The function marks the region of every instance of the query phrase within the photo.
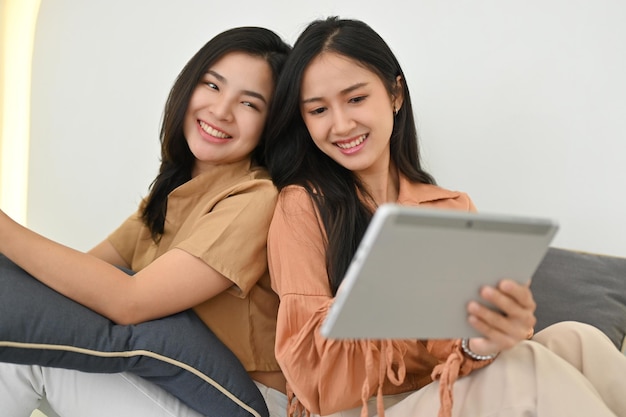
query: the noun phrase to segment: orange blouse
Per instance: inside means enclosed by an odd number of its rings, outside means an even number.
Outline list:
[[[319,329],[333,300],[327,277],[325,254],[325,232],[312,202],[304,189],[297,186],[290,186],[281,191],[268,235],[268,255],[272,287],[280,296],[276,340],[276,356],[288,382],[288,392],[295,394],[296,400],[292,407],[303,406],[308,412],[324,415],[364,405],[370,397],[401,393],[416,390],[432,382],[433,378],[448,374],[450,388],[457,375],[465,375],[491,361],[474,361],[460,354],[460,340],[330,340],[321,336]],[[411,183],[401,176],[398,203],[405,205],[422,205],[436,208],[475,211],[472,201],[466,194],[447,190],[433,185]]]

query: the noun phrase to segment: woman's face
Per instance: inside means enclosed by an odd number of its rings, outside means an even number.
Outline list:
[[[263,58],[252,56],[242,52],[232,52],[223,56],[208,69],[193,92],[185,116],[183,130],[189,147],[196,159],[193,175],[196,175],[215,165],[226,164],[249,158],[252,152],[259,142],[264,126],[274,87],[271,68]]]
[[[311,61],[304,73],[301,88],[300,110],[307,128],[317,147],[336,162],[360,176],[389,171],[389,144],[394,122],[394,101],[379,76],[350,58],[334,53],[323,53]]]

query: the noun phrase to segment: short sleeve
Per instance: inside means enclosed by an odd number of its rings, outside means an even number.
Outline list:
[[[238,295],[244,298],[267,269],[267,233],[276,202],[277,191],[269,179],[254,179],[240,184],[232,189],[228,194],[198,217],[192,227],[192,231],[181,241],[174,246],[202,259],[213,268],[232,281],[240,291]]]
[[[126,219],[120,226],[109,235],[107,239],[121,256],[128,265],[132,265],[137,249],[137,245],[140,239],[152,240],[149,235],[142,236],[147,230],[141,219],[139,211],[137,211]]]

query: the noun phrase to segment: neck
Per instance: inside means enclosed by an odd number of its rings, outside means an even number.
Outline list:
[[[390,163],[385,171],[361,176],[361,179],[377,205],[379,205],[390,202],[396,202],[399,194],[399,177],[398,172],[394,164]]]

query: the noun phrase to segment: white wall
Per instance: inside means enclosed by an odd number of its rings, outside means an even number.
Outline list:
[[[37,231],[78,249],[88,249],[112,231],[137,205],[158,169],[158,129],[166,94],[182,66],[210,37],[227,28],[244,25],[268,26],[292,42],[310,19],[333,14],[365,20],[387,40],[403,65],[412,93],[426,164],[442,186],[468,191],[481,211],[555,217],[562,224],[554,246],[626,256],[626,199],[625,195],[626,153],[626,3],[620,0],[536,0],[520,1],[484,0],[467,1],[418,0],[411,2],[365,2],[357,0],[307,2],[288,0],[214,2],[203,0],[42,0],[35,45],[28,224]]]

